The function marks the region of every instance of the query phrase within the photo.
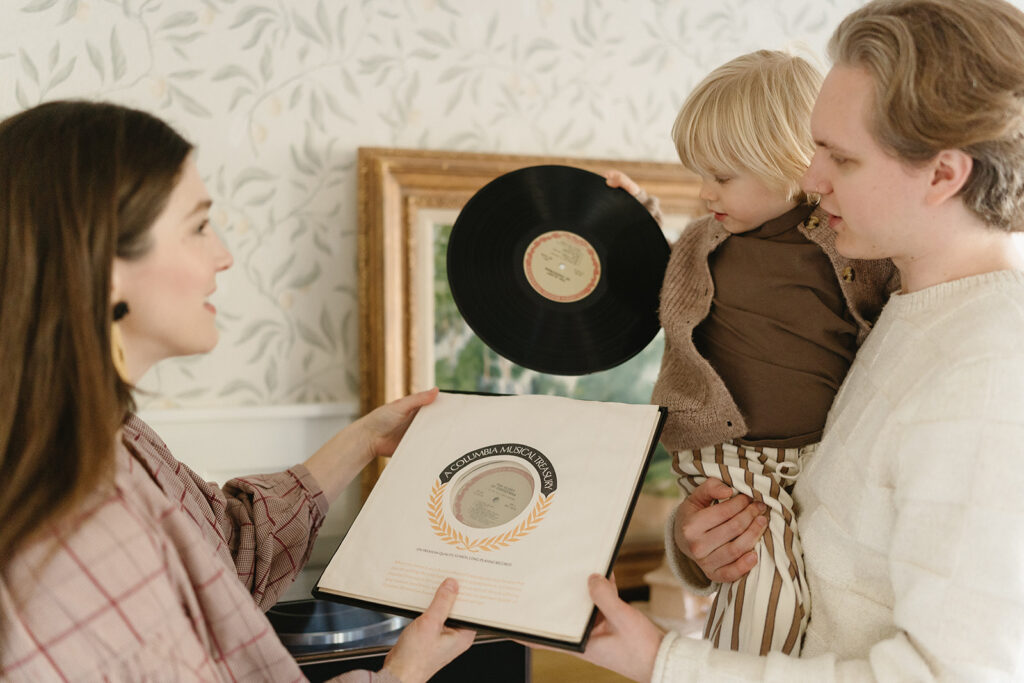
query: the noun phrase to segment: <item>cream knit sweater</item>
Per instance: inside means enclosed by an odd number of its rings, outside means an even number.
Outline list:
[[[653,681],[999,681],[1024,680],[1024,272],[1003,271],[953,281],[907,295],[893,295],[859,353],[831,409],[821,446],[801,474],[795,494],[811,594],[811,619],[800,660],[776,653],[762,658],[711,649],[709,643],[669,634],[663,640],[655,666]]]

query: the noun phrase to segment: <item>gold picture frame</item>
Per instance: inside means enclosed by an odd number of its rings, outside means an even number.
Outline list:
[[[360,403],[363,414],[379,405],[433,385],[433,358],[430,350],[434,337],[433,302],[433,224],[451,219],[476,191],[500,175],[528,166],[556,164],[576,167],[599,173],[615,168],[629,175],[660,202],[668,234],[682,229],[688,221],[706,211],[699,199],[699,180],[676,163],[365,147],[358,150],[358,278],[360,314]],[[640,584],[644,572],[657,566],[663,554],[660,525],[665,520],[661,510],[645,515],[640,502],[630,531],[642,517],[661,517],[657,530],[628,535],[615,568],[620,587]],[[363,480],[364,500],[385,463],[379,462],[368,468]]]

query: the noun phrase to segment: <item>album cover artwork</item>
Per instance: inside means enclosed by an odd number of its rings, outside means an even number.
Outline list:
[[[664,420],[664,407],[589,401],[550,396],[493,396],[441,392],[436,401],[419,412],[318,583],[313,595],[412,617],[426,609],[438,585],[447,577],[457,578],[461,589],[451,615],[451,623],[577,651],[584,648],[596,611],[587,591],[587,577],[593,573],[609,575]]]

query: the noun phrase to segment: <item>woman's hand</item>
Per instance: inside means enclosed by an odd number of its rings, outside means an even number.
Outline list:
[[[396,644],[386,656],[383,667],[404,683],[424,683],[472,644],[475,632],[471,630],[447,628],[443,625],[457,597],[458,585],[454,579],[448,578],[439,586],[431,603],[423,614],[408,625],[403,631]]]
[[[635,681],[647,682],[651,679],[655,661],[664,633],[643,614],[620,599],[614,582],[596,574],[589,576],[588,585],[590,595],[600,613],[585,650],[582,654],[582,658],[604,668],[614,671]]]
[[[677,511],[673,533],[675,543],[682,554],[694,561],[711,581],[721,583],[734,582],[746,574],[756,565],[757,557],[753,549],[767,527],[768,521],[764,513],[767,507],[761,502],[756,503],[745,495],[739,494],[719,480],[710,478],[695,489],[680,505]]]
[[[304,464],[318,482],[328,500],[333,501],[361,470],[377,456],[387,456],[392,454],[418,411],[421,407],[430,403],[438,396],[437,387],[407,396],[378,407],[341,430],[308,459]]]
[[[353,424],[362,430],[361,438],[366,442],[367,463],[374,457],[392,455],[411,422],[421,407],[434,401],[440,391],[435,387],[428,390],[409,395],[378,407]]]

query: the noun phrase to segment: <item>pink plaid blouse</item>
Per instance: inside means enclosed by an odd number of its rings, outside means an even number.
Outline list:
[[[262,611],[273,605],[306,561],[329,505],[317,483],[302,464],[281,473],[233,479],[220,489],[175,460],[157,434],[134,415],[126,423],[116,457],[113,488],[96,493],[69,523],[21,551],[0,580],[0,680],[11,681],[300,681],[306,679],[275,633]],[[396,681],[391,675],[356,672],[342,676],[338,681]]]

